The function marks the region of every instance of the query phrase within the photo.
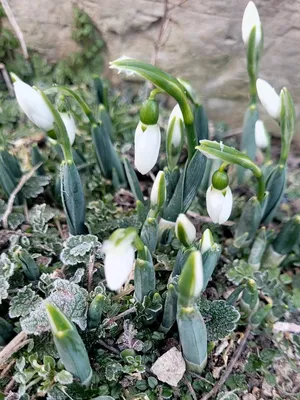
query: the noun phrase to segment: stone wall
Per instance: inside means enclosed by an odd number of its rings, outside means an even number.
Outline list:
[[[189,0],[179,7],[174,7],[170,14],[171,19],[167,31],[168,40],[158,55],[157,65],[176,75],[191,81],[200,93],[208,109],[209,116],[216,121],[226,121],[235,127],[241,127],[244,109],[247,103],[247,76],[243,42],[241,38],[241,23],[243,12],[248,0]],[[149,61],[153,52],[153,43],[157,37],[164,12],[164,2],[152,0],[82,0],[76,4],[87,12],[103,35],[107,45],[107,60],[112,60],[124,55]],[[299,108],[300,100],[300,52],[299,48],[300,38],[300,0],[255,0],[263,23],[265,38],[264,53],[261,66],[261,77],[266,79],[278,90],[283,86],[288,86]],[[23,32],[28,46],[46,55],[49,60],[56,60],[66,56],[76,48],[71,39],[72,9],[74,3],[70,0],[9,0],[15,16]],[[178,4],[181,0],[169,0],[170,3]]]

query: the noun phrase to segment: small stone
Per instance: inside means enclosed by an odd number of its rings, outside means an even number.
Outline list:
[[[156,375],[159,380],[168,384],[171,386],[176,387],[183,376],[185,372],[186,368],[185,362],[182,356],[182,353],[175,348],[177,347],[172,347],[171,349],[158,358],[151,368],[151,372]]]
[[[242,398],[242,400],[256,400],[256,398],[253,394],[249,393],[247,394],[245,394]]]

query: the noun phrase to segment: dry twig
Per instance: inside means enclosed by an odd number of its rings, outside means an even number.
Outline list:
[[[14,202],[17,195],[21,190],[27,181],[32,177],[35,172],[42,164],[43,163],[39,163],[27,173],[23,175],[18,184],[11,194],[9,198],[5,212],[3,215],[2,220],[2,225],[4,229],[8,229],[8,218],[12,211]]]
[[[3,365],[12,355],[23,347],[28,343],[29,343],[30,339],[27,339],[27,334],[23,331],[21,331],[15,338],[8,343],[0,353],[0,365]]]
[[[20,43],[25,60],[26,59],[30,58],[29,57],[26,44],[24,38],[23,34],[16,20],[9,4],[7,0],[1,0],[1,3],[5,13],[9,21],[13,28]]]
[[[222,387],[232,372],[232,371],[243,351],[246,345],[249,336],[251,331],[251,325],[249,324],[246,328],[243,339],[242,339],[227,368],[220,380],[215,384],[212,390],[201,398],[200,400],[207,400],[214,396],[216,396],[219,391]]]
[[[194,390],[190,381],[185,377],[184,376],[184,381],[186,385],[188,388],[189,392],[193,399],[193,400],[197,400],[197,396]]]

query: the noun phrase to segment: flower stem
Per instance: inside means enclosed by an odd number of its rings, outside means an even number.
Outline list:
[[[257,196],[257,198],[261,203],[264,197],[265,189],[265,180],[263,174],[259,177],[257,177],[258,183]]]
[[[188,153],[188,158],[189,162],[191,160],[193,156],[195,151],[195,147],[197,144],[196,136],[193,122],[190,124],[185,124],[186,131],[187,135]]]

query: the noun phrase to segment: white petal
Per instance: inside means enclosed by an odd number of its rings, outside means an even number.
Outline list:
[[[179,214],[179,216],[177,217],[175,229],[177,237],[178,236],[177,231],[178,233],[178,226],[180,225],[183,227],[185,235],[186,235],[187,242],[190,244],[192,244],[196,238],[196,229],[195,227],[185,214]]]
[[[68,113],[60,113],[60,115],[63,121],[67,131],[71,145],[73,145],[74,141],[75,141],[76,129],[76,125],[74,119],[72,115]]]
[[[213,246],[214,242],[212,234],[210,230],[211,229],[206,229],[203,233],[200,243],[201,249],[201,254],[203,254],[207,251]]]
[[[268,137],[263,121],[259,120],[257,120],[255,126],[255,140],[257,147],[261,149],[265,149],[268,147],[269,141]]]
[[[52,114],[50,110],[40,94],[34,89],[29,85],[18,79],[14,84],[14,88],[16,97],[20,107],[22,110],[33,123],[40,128],[46,131],[52,130],[53,128],[54,119]]]
[[[143,132],[142,125],[141,121],[136,128],[135,137],[135,166],[140,173],[144,175],[150,171],[154,166],[156,164],[159,153],[161,141],[161,135],[159,126],[157,124],[153,125],[148,125]]]
[[[159,187],[161,182],[161,179],[164,179],[164,173],[163,171],[159,171],[155,179],[154,183],[152,187],[150,198],[151,205],[155,206],[158,202],[159,191]]]
[[[242,24],[242,37],[245,44],[247,45],[248,43],[251,32],[254,26],[256,27],[256,46],[257,44],[258,46],[261,41],[262,36],[261,23],[259,15],[257,9],[255,5],[252,1],[250,1],[247,6],[244,12]]]
[[[202,257],[200,251],[196,251],[192,254],[194,255],[195,271],[195,280],[194,297],[198,297],[200,294],[202,290],[203,286],[203,272]]]
[[[232,209],[233,199],[231,190],[228,185],[228,187],[224,190],[226,190],[226,194],[225,194],[223,203],[219,217],[219,224],[222,224],[228,220],[230,216]]]
[[[108,288],[113,291],[119,290],[126,281],[132,269],[135,255],[134,253],[134,249],[131,245],[127,250],[121,253],[122,254],[117,253],[113,250],[107,252],[106,254],[104,266],[105,270],[105,275],[107,283]]]
[[[256,85],[257,89],[258,96],[262,104],[270,116],[275,119],[279,119],[281,110],[281,101],[279,96],[276,92],[273,87],[269,85],[269,83],[262,79],[257,79]]]
[[[215,189],[212,185],[207,189],[206,196],[206,203],[207,211],[210,217],[214,223],[219,223],[219,218],[223,204],[224,200],[224,196],[222,192],[222,191]]]

